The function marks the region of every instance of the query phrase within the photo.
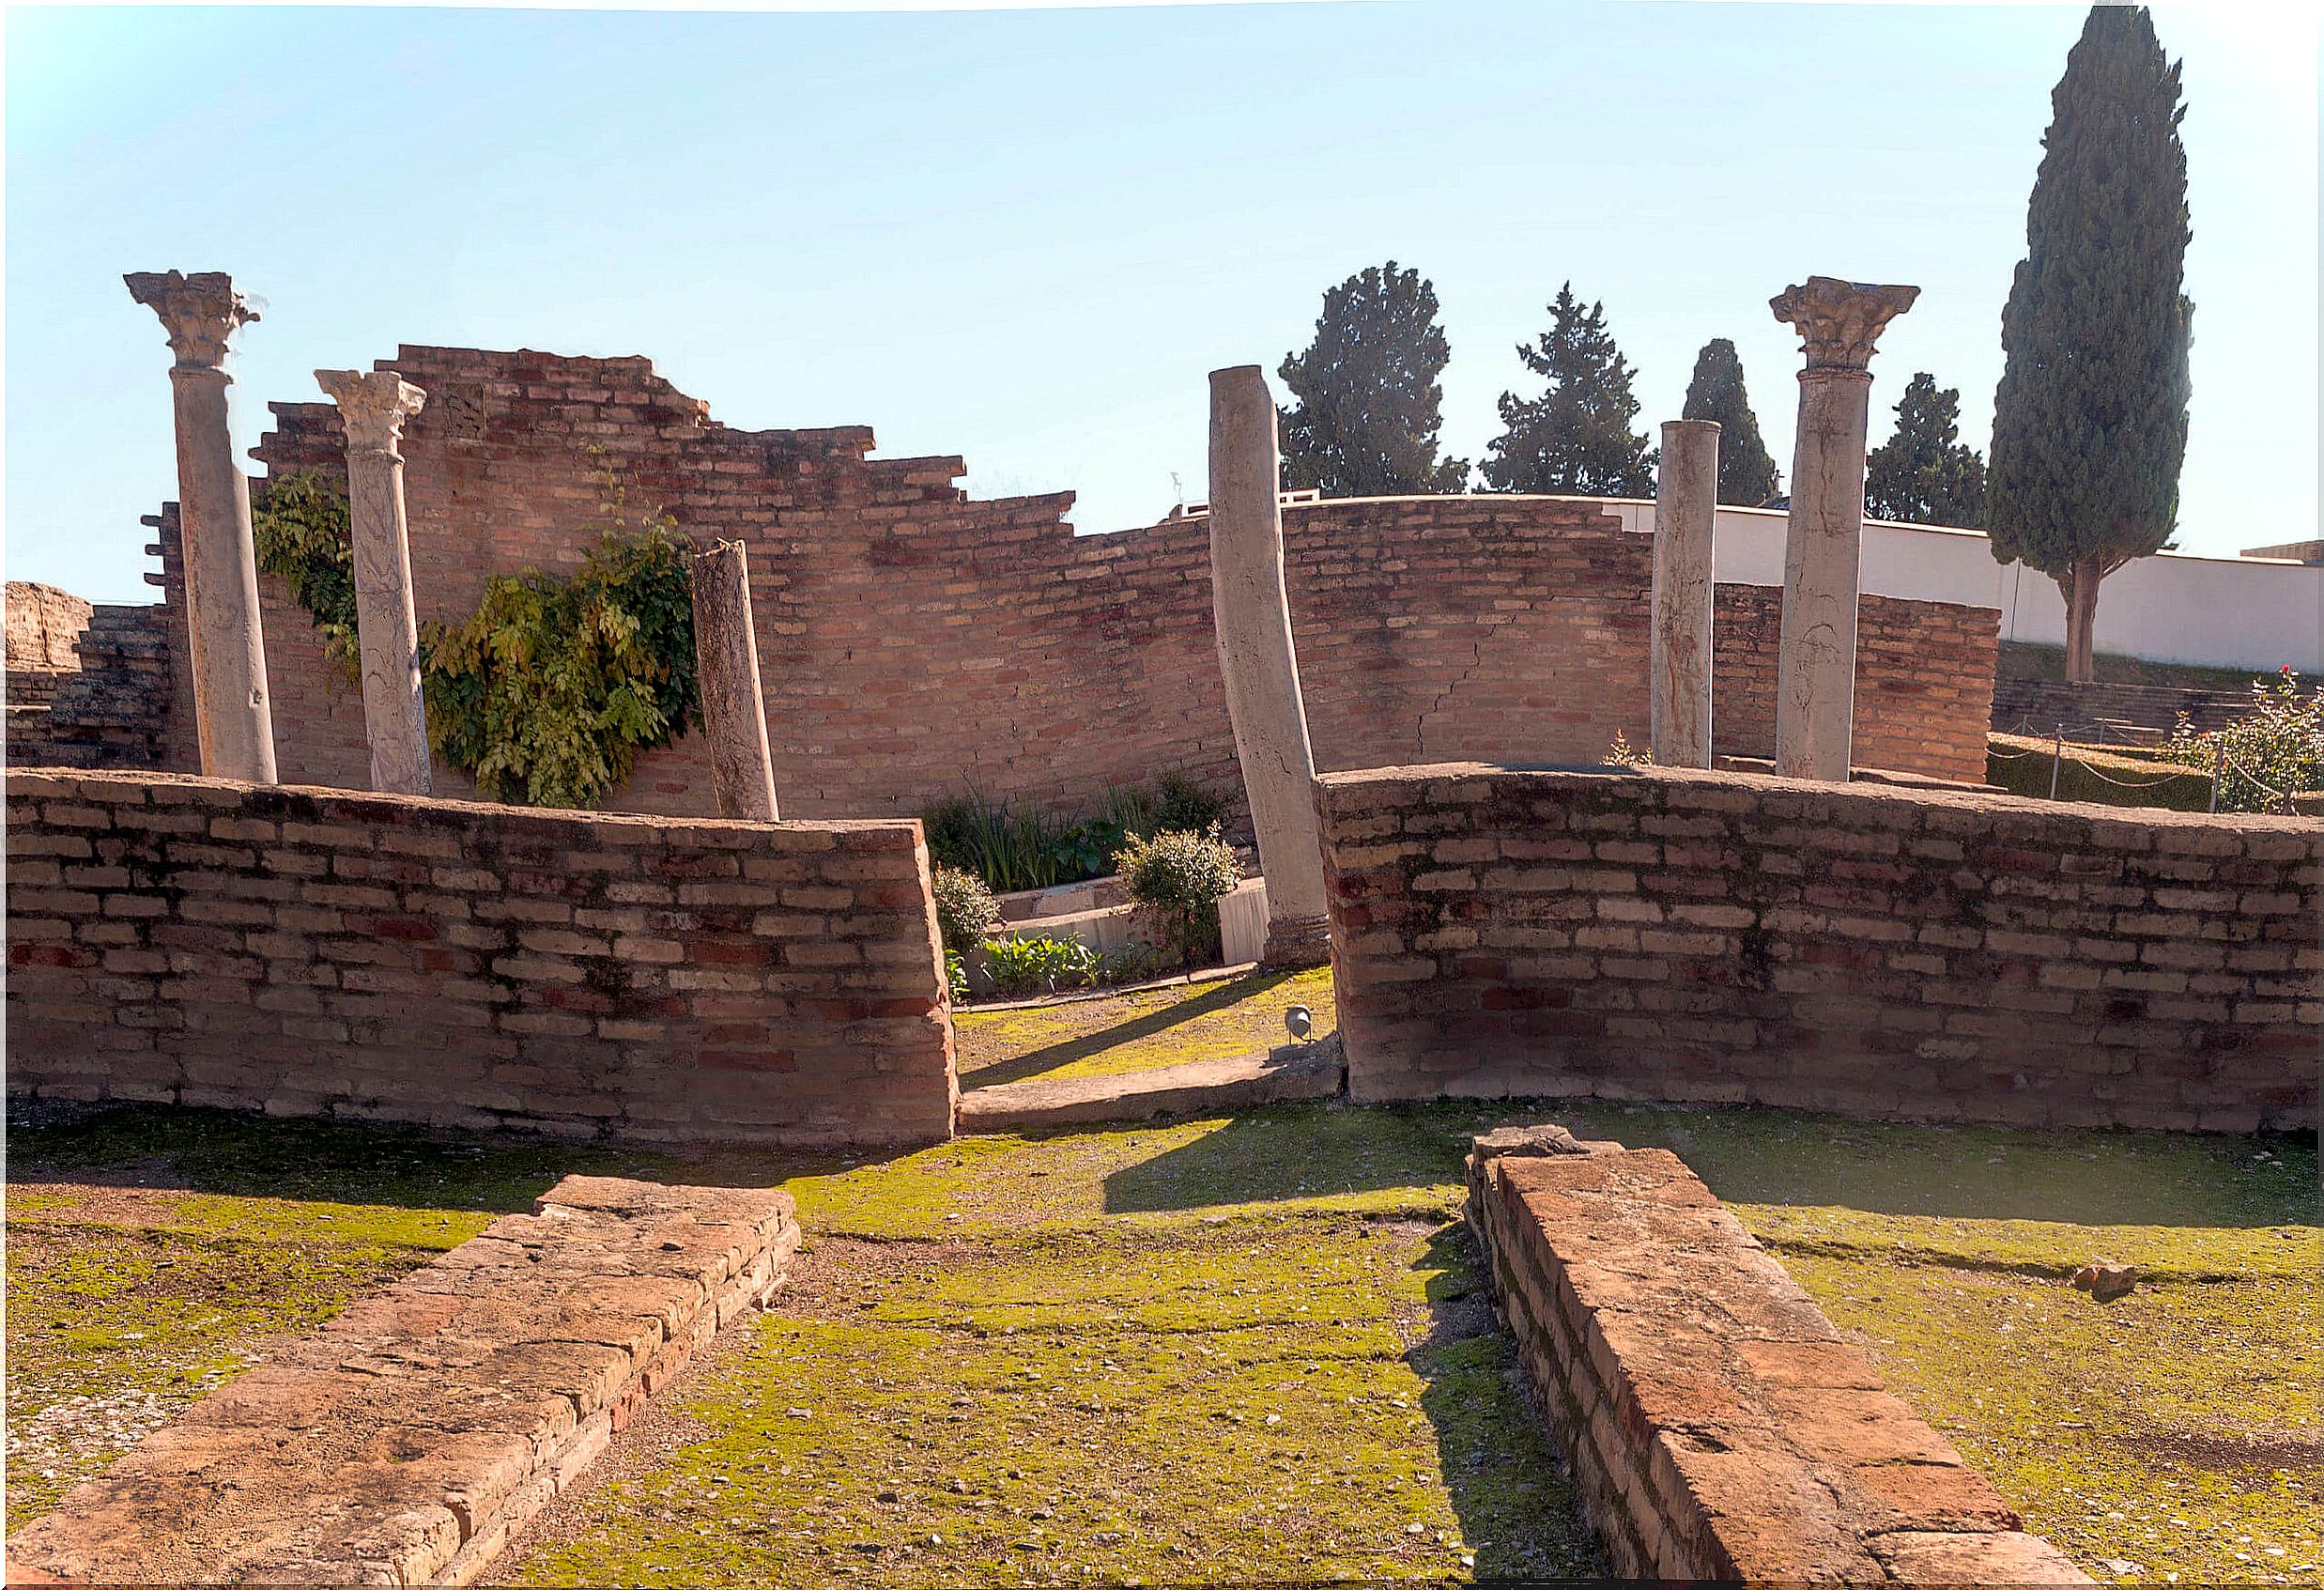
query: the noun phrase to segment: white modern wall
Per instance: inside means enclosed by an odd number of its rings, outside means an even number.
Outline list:
[[[2096,650],[2157,661],[2272,670],[2286,663],[2304,673],[2324,672],[2324,566],[2272,560],[2215,558],[2164,552],[2134,561],[2104,580],[2099,605]],[[1861,589],[1870,594],[1993,608],[2000,611],[2002,639],[2063,646],[2066,608],[2055,581],[2022,563],[1997,564],[1983,532],[1867,520],[1861,556]],[[1781,585],[1787,517],[1783,511],[1720,507],[1715,521],[1715,578],[1722,581]],[[1630,532],[1652,533],[1655,508],[1652,502],[1606,501]]]

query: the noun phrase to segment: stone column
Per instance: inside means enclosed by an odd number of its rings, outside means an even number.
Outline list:
[[[1870,286],[1817,276],[1770,301],[1777,319],[1795,326],[1805,346],[1787,536],[1785,593],[1780,624],[1777,742],[1778,773],[1787,777],[1843,781],[1849,777],[1870,385],[1869,360],[1886,322],[1910,308],[1920,289],[1906,286]]]
[[[1719,423],[1702,420],[1680,420],[1662,424],[1654,541],[1650,705],[1651,752],[1656,764],[1705,768],[1712,764],[1714,533],[1717,491]]]
[[[693,625],[700,694],[712,765],[714,791],[721,816],[773,823],[778,811],[749,593],[746,548],[742,541],[723,541],[696,555],[692,567]]]
[[[338,405],[346,435],[353,570],[357,602],[360,671],[374,790],[424,796],[432,789],[408,550],[400,439],[405,420],[423,407],[424,393],[391,371],[317,370],[317,382]]]
[[[230,376],[225,367],[229,340],[237,327],[257,318],[223,271],[182,275],[179,271],[130,273],[124,278],[134,300],[156,310],[177,360],[171,368],[192,674],[201,768],[204,775],[271,784],[277,777],[246,475],[236,463],[230,420]]]
[[[1254,818],[1269,903],[1266,963],[1280,965],[1318,965],[1329,956],[1322,860],[1313,791],[1315,765],[1304,713],[1285,582],[1275,405],[1259,366],[1216,370],[1210,374],[1209,521],[1214,623],[1238,758]]]

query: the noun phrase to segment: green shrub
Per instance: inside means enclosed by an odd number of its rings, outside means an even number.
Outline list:
[[[2216,733],[2198,733],[2183,715],[2171,737],[2157,752],[2162,760],[2182,765],[2220,769],[2217,810],[2252,812],[2286,810],[2285,795],[2324,789],[2324,688],[2301,696],[2298,673],[2287,665],[2270,679],[2254,680],[2252,715]]]
[[[1127,786],[1111,791],[1096,814],[1080,818],[1057,816],[1036,809],[989,801],[974,793],[932,805],[921,814],[932,858],[980,876],[996,894],[1052,888],[1107,874],[1126,837],[1174,828],[1198,832],[1223,820],[1227,801],[1175,773],[1162,775],[1151,787]]]
[[[952,866],[939,864],[931,870],[931,886],[936,919],[947,950],[964,955],[983,940],[986,931],[1000,915],[992,890],[975,874]]]
[[[987,971],[1000,997],[1012,998],[1088,987],[1095,983],[1100,963],[1098,953],[1077,941],[1045,936],[987,940],[983,946]]]
[[[252,514],[256,566],[286,581],[291,598],[304,608],[323,638],[327,660],[350,683],[360,678],[360,659],[348,500],[337,482],[317,471],[294,471],[271,480],[254,499]]]
[[[1152,917],[1162,945],[1182,967],[1208,951],[1218,933],[1218,902],[1239,885],[1241,875],[1237,857],[1214,825],[1203,832],[1163,831],[1149,839],[1132,835],[1113,858],[1131,898]]]
[[[969,999],[971,992],[964,956],[960,952],[947,949],[944,954],[945,968],[948,996],[954,1006],[965,1004]]]

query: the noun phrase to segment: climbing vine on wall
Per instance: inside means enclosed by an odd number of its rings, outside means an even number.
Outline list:
[[[294,599],[306,609],[323,636],[328,661],[352,681],[359,673],[359,651],[347,498],[335,482],[318,472],[301,471],[272,479],[252,506],[257,568],[285,579]]]
[[[688,548],[669,517],[652,509],[632,514],[623,484],[593,447],[599,468],[598,542],[570,577],[532,570],[492,578],[476,610],[458,625],[427,624],[421,632],[421,652],[430,742],[446,761],[471,773],[485,798],[559,809],[593,807],[630,775],[639,754],[682,735],[697,711]],[[357,655],[352,572],[345,496],[324,476],[292,474],[273,484],[254,512],[260,567],[283,577],[323,631],[332,659],[351,671]]]

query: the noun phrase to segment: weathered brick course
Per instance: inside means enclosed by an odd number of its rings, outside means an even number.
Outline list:
[[[1317,785],[1341,1020],[1355,1098],[1579,1095],[1788,1105],[1870,1116],[2242,1132],[2313,1128],[2317,1119],[2317,1044],[2324,1031],[2324,958],[2316,937],[2324,893],[2324,821],[2150,812],[1867,784],[1824,786],[1744,774],[1604,768],[1524,771],[1468,764],[1324,775]]]
[[[1572,1459],[1582,1505],[1621,1579],[1764,1582],[2090,1582],[2059,1551],[2022,1529],[2022,1518],[1903,1402],[1887,1392],[1870,1364],[1674,1154],[1579,1141],[1554,1128],[1505,1130],[1480,1139],[1469,1161],[1469,1220],[1489,1256],[1489,1276],[1536,1394]]]
[[[158,775],[16,770],[8,780],[8,1090],[66,1100],[142,1100],[674,1142],[914,1143],[949,1136],[957,1090],[924,848],[916,824],[895,821],[760,824],[577,813]],[[662,905],[623,899],[639,881],[732,875],[743,865],[779,869],[792,886],[654,884]]]
[[[969,501],[959,458],[871,460],[870,429],[739,431],[719,425],[639,359],[574,359],[408,346],[381,363],[429,392],[404,441],[415,600],[421,619],[464,619],[493,574],[574,568],[593,541],[607,467],[623,479],[630,514],[659,504],[691,540],[746,542],[778,787],[785,812],[807,817],[907,815],[964,790],[1071,810],[1091,807],[1110,789],[1173,770],[1230,792],[1240,787],[1212,628],[1206,518],[1198,514],[1105,535],[1073,535],[1070,494]],[[1476,495],[1296,503],[1285,512],[1286,575],[1317,766],[1348,769],[1453,756],[1530,761],[1599,757],[1618,729],[1644,743],[1651,544],[1590,501]],[[1982,782],[1997,630],[1993,610],[1867,596],[1861,605],[1856,758],[1864,765]],[[279,763],[285,780],[353,788],[368,782],[360,692],[329,672],[309,616],[269,577],[262,603]],[[1717,590],[1717,749],[1746,758],[1772,755],[1778,590],[1725,585]],[[706,758],[697,736],[644,757],[613,809],[673,813],[713,810]],[[256,454],[272,471],[344,471],[344,431],[330,403],[280,403]],[[193,767],[177,529],[167,512],[158,521],[177,681],[162,767]],[[462,777],[439,768],[438,792],[469,794]]]

